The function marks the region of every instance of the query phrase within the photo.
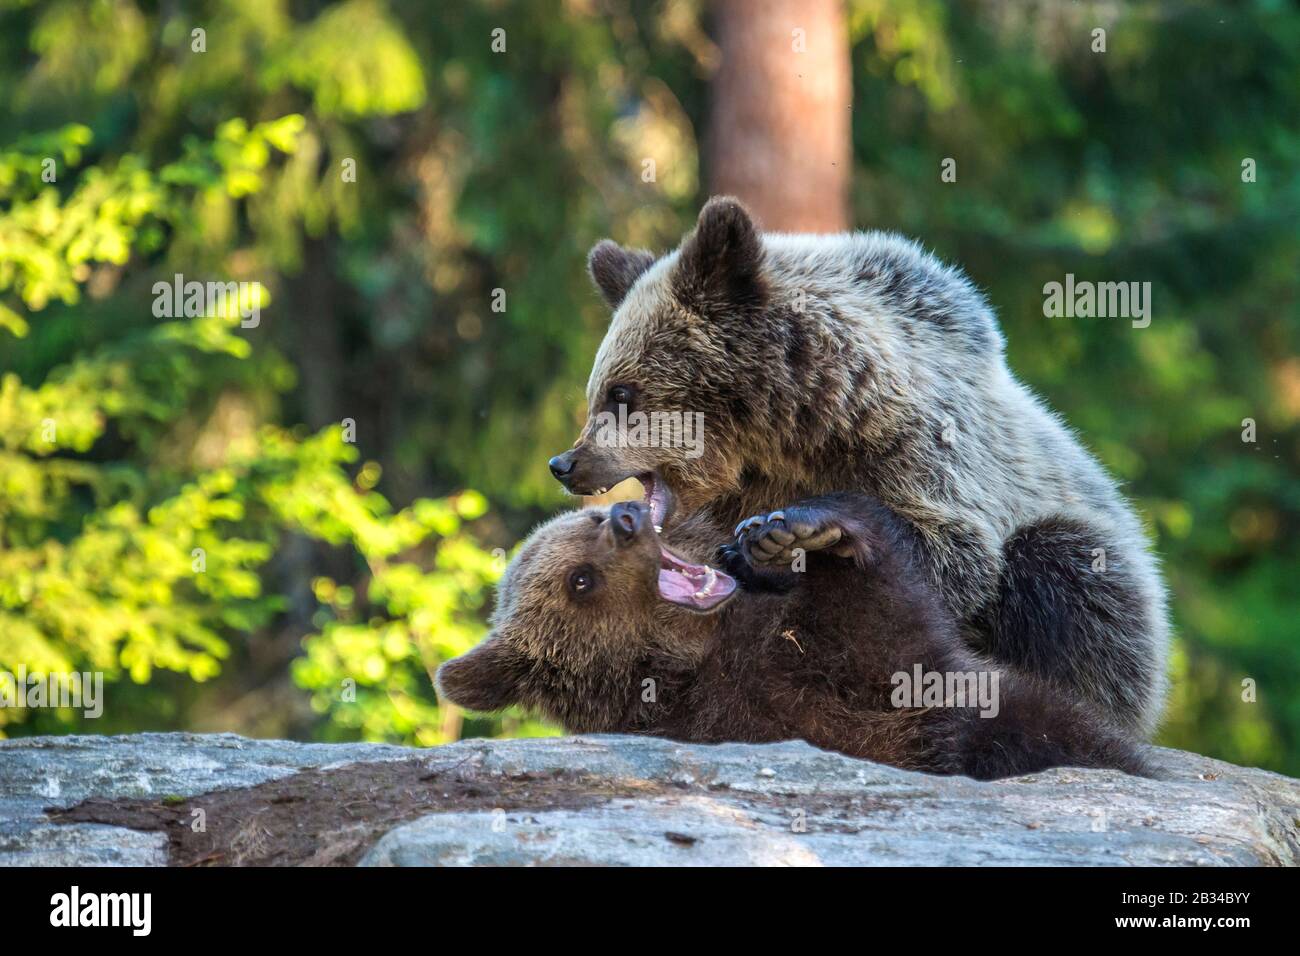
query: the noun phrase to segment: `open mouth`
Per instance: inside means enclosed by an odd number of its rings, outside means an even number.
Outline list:
[[[658,583],[659,593],[664,600],[699,611],[709,611],[720,605],[736,591],[737,581],[726,573],[709,566],[687,562],[660,545],[661,555]]]
[[[666,483],[654,472],[648,472],[637,476],[637,480],[642,484],[644,490],[643,501],[649,507],[652,525],[657,533],[662,532],[666,520],[671,509],[672,499],[671,493]]]
[[[704,564],[688,562],[666,548],[660,540],[660,568],[658,576],[658,591],[664,600],[699,611],[710,611],[722,604],[737,590],[737,581],[725,572]],[[661,534],[674,505],[673,495],[666,482],[655,472],[647,472],[637,476],[644,489],[643,502],[648,508],[655,534]]]
[[[647,519],[653,530],[660,553],[657,587],[662,600],[702,612],[713,611],[737,591],[738,583],[735,578],[716,568],[687,561],[665,547],[660,536],[666,519],[671,515],[675,501],[667,483],[654,471],[635,476],[645,489],[640,509],[628,503],[614,505],[609,517],[625,523],[622,535],[642,533]],[[604,489],[597,489],[596,494],[603,493]]]
[[[671,512],[674,501],[671,491],[663,480],[654,472],[647,472],[634,476],[643,486],[643,503],[649,507],[654,530],[658,533],[662,532],[666,520]],[[612,486],[595,487],[589,492],[583,492],[595,496],[605,495]]]

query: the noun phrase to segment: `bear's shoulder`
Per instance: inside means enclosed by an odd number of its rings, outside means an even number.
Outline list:
[[[1001,352],[1004,342],[992,311],[982,293],[961,269],[943,262],[916,241],[896,233],[881,230],[828,235],[765,233],[764,238],[765,275],[778,288],[803,289],[830,302],[870,302],[895,319],[903,332],[935,331],[971,353]]]

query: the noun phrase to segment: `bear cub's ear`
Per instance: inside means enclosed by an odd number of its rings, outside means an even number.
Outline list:
[[[760,231],[745,208],[736,198],[712,197],[701,210],[695,230],[683,241],[673,279],[675,291],[684,304],[706,314],[762,305],[765,295],[762,277],[763,249]]]
[[[598,243],[590,252],[588,258],[588,270],[597,288],[611,309],[617,309],[639,277],[646,272],[655,261],[655,255],[645,250],[624,248],[607,238]]]
[[[494,635],[490,636],[466,654],[444,663],[436,673],[435,684],[439,697],[449,700],[466,709],[477,711],[498,711],[518,701],[519,682],[525,671],[525,659],[504,640]]]

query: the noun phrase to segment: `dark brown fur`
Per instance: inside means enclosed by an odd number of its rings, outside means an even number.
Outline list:
[[[992,666],[964,648],[952,618],[917,566],[915,535],[884,508],[864,495],[835,495],[803,503],[801,513],[841,529],[852,558],[809,552],[805,572],[757,572],[735,548],[727,550],[728,564],[747,585],[716,613],[703,615],[661,600],[656,587],[660,545],[645,520],[628,541],[615,534],[605,509],[590,509],[557,517],[529,539],[501,584],[493,634],[471,653],[443,665],[436,676],[440,694],[473,709],[494,710],[516,702],[559,721],[571,732],[626,732],[699,742],[803,739],[817,746],[906,768],[993,778],[1067,765],[1144,771],[1138,748],[1088,708],[1049,684],[999,668],[999,713],[985,718],[976,707],[896,707],[892,701],[894,675],[921,667],[937,673],[988,671]],[[572,594],[567,582],[580,569],[594,575],[599,584],[587,594]],[[639,503],[615,507],[644,509]]]

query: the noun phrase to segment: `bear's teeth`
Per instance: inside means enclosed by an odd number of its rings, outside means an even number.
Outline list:
[[[717,579],[714,571],[711,567],[705,566],[706,575],[704,585],[694,593],[694,597],[701,600],[709,596],[709,594]]]
[[[656,533],[662,533],[663,530],[662,525],[654,525],[654,529]]]

